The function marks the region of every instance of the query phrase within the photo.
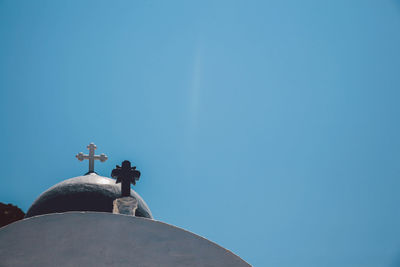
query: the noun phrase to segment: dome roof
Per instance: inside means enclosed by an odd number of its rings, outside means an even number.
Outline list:
[[[25,216],[26,218],[51,213],[59,213],[71,211],[86,211],[109,212],[111,213],[113,209],[113,201],[117,198],[121,197],[121,190],[120,185],[116,184],[115,180],[105,177],[100,176],[94,173],[73,178],[58,183],[41,194],[30,207]],[[135,191],[131,190],[131,195],[137,199],[138,205],[135,215],[138,217],[153,218],[150,210],[145,202]]]

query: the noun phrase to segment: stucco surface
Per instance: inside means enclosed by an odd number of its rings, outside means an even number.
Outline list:
[[[0,266],[144,266],[250,266],[236,255],[225,249],[199,236],[179,228],[160,222],[144,218],[106,213],[88,212],[70,212],[58,214],[51,214],[29,218],[14,223],[0,229]]]

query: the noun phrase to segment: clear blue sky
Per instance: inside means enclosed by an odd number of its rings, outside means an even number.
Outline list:
[[[84,174],[88,165],[73,157],[91,142],[97,143],[99,153],[105,153],[110,157],[106,163],[95,165],[99,174],[109,176],[113,167],[125,159],[132,160],[143,174],[135,189],[148,203],[156,219],[190,230],[228,248],[255,266],[333,267],[340,266],[400,266],[400,1],[388,0],[220,1],[24,1],[0,0],[0,167],[0,201],[16,204],[26,210],[40,193],[62,180]]]

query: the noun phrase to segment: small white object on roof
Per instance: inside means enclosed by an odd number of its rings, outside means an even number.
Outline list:
[[[114,200],[113,205],[113,213],[116,214],[122,214],[126,215],[135,216],[135,213],[138,206],[138,200],[137,202],[136,198],[130,197],[121,197],[123,198],[118,198]]]

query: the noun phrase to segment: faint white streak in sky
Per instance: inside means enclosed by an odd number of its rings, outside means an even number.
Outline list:
[[[197,43],[194,53],[193,68],[192,81],[190,85],[189,92],[189,116],[188,121],[189,119],[188,127],[189,125],[188,133],[191,140],[197,129],[198,125],[199,115],[201,96],[201,91],[200,93],[201,88],[202,68],[202,53],[201,44]]]
[[[187,100],[188,103],[187,108],[187,120],[182,149],[182,159],[184,163],[184,167],[183,171],[182,178],[187,179],[194,177],[193,172],[194,167],[196,163],[193,160],[191,156],[196,148],[197,138],[198,138],[197,134],[198,128],[201,105],[201,89],[203,61],[203,56],[201,44],[200,42],[197,42],[194,51],[192,61],[192,70],[190,83],[188,83]]]

